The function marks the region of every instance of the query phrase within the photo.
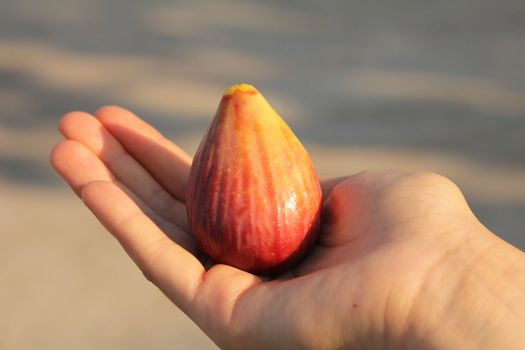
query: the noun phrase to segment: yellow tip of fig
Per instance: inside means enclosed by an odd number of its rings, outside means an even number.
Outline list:
[[[237,92],[241,92],[253,94],[258,93],[257,89],[252,85],[244,83],[238,83],[236,84],[231,86],[225,90],[224,95],[224,96],[231,95],[232,95]]]

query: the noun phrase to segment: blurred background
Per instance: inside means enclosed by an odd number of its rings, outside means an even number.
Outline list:
[[[274,105],[310,151],[321,175],[344,175],[367,169],[399,168],[429,170],[445,174],[461,186],[474,211],[486,226],[523,250],[525,244],[525,2],[518,0],[366,1],[251,1],[21,0],[0,3],[0,349],[215,349],[201,331],[146,281],[117,245],[47,164],[48,152],[61,139],[55,127],[61,115],[73,109],[93,112],[104,104],[117,104],[133,110],[192,154],[212,117],[224,88],[238,81],[254,83]]]

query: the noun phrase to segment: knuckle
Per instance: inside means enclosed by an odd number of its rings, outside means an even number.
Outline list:
[[[167,239],[162,238],[152,247],[150,252],[146,255],[142,264],[140,264],[140,268],[145,278],[150,282],[158,286],[159,281],[159,277],[157,272],[162,265],[164,265],[163,260],[172,252],[171,247]]]

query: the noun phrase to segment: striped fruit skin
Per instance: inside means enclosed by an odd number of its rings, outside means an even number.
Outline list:
[[[263,274],[273,274],[281,272],[299,261],[314,243],[319,231],[322,196],[319,181],[309,155],[291,130],[257,90],[252,85],[240,84],[228,89],[222,99],[214,119],[207,131],[196,153],[191,169],[186,203],[188,219],[194,235],[202,250],[215,262],[228,264],[249,272]]]

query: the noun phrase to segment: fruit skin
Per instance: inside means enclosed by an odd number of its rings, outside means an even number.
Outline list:
[[[277,274],[294,265],[305,255],[315,242],[319,231],[322,196],[318,178],[308,153],[287,125],[253,86],[246,84],[237,84],[226,90],[212,123],[208,129],[195,155],[190,173],[186,203],[188,220],[195,238],[204,252],[215,262],[228,264],[249,272],[261,274]]]

